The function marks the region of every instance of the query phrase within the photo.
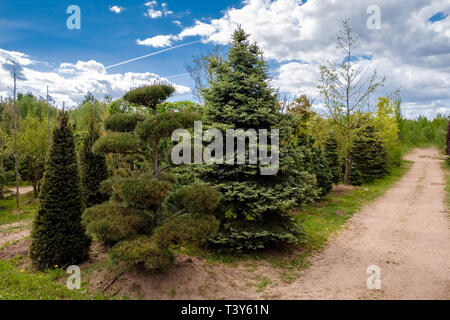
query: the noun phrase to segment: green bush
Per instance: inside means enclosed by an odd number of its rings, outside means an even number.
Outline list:
[[[116,244],[116,243],[133,237],[143,233],[150,233],[151,229],[154,224],[154,217],[151,212],[130,208],[124,207],[117,203],[111,203],[107,202],[88,209],[83,213],[82,220],[88,234],[97,238],[108,246]]]
[[[220,223],[214,216],[209,215],[198,217],[194,217],[190,215],[182,215],[171,219],[159,227],[155,229],[152,239],[159,245],[163,247],[172,244],[176,245],[191,242],[206,242],[208,238],[217,233]]]
[[[178,197],[179,206],[184,209],[189,213],[193,215],[199,215],[204,216],[214,214],[220,202],[221,194],[215,189],[207,185],[193,185],[195,186],[185,187],[179,192]]]
[[[139,139],[132,133],[114,132],[102,137],[96,141],[94,145],[92,150],[96,153],[112,153],[127,154],[131,154],[135,153],[140,150],[141,145]]]
[[[114,178],[112,187],[113,191],[113,198],[118,201],[124,202],[133,207],[155,211],[159,208],[164,199],[171,190],[171,183],[166,181],[156,180],[144,177],[133,177],[129,178]]]
[[[106,130],[110,130],[116,132],[133,132],[138,124],[146,120],[147,116],[144,114],[137,113],[129,114],[118,113],[108,117],[104,122],[104,126]]]
[[[137,267],[147,271],[164,271],[170,268],[174,262],[174,254],[166,247],[161,247],[148,236],[140,236],[135,239],[121,242],[115,245],[110,252],[110,257],[114,263],[126,265],[128,267]]]
[[[156,83],[151,85],[143,86],[131,90],[124,95],[124,100],[130,103],[147,107],[151,109],[156,113],[156,107],[162,103],[166,100],[175,92],[175,88],[173,86],[160,83]]]

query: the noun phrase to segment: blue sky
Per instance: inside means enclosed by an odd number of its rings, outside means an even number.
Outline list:
[[[76,105],[88,91],[101,99],[106,93],[117,99],[131,87],[164,78],[175,85],[177,92],[172,100],[192,99],[191,89],[192,83],[186,72],[186,65],[192,61],[192,56],[203,53],[217,45],[227,45],[230,35],[237,25],[241,25],[261,47],[270,65],[273,86],[292,96],[305,94],[313,98],[318,110],[323,108],[317,86],[320,76],[319,67],[327,61],[338,62],[343,60],[342,53],[336,50],[336,36],[342,18],[350,18],[354,31],[360,35],[360,44],[355,62],[369,69],[376,69],[380,75],[387,77],[386,86],[376,94],[387,95],[401,88],[405,116],[412,117],[423,115],[432,117],[439,113],[450,114],[450,1],[434,0],[376,0],[380,15],[380,29],[370,29],[367,24],[373,0],[348,0],[344,1],[324,0],[239,0],[221,1],[139,0],[126,1],[100,0],[92,1],[76,0],[70,1],[0,0],[0,96],[11,96],[12,81],[8,70],[1,67],[11,60],[23,67],[26,80],[19,82],[19,91],[30,91],[37,95],[43,95],[47,85],[58,104]],[[81,8],[81,30],[67,30],[67,7],[75,4]],[[150,57],[108,69],[106,67],[126,60],[192,42],[199,42]]]
[[[179,32],[181,27],[173,22],[178,21],[185,25],[192,25],[196,19],[217,18],[221,16],[221,12],[231,5],[239,5],[241,1],[169,1],[168,8],[173,14],[156,19],[152,19],[144,15],[147,8],[144,1],[85,1],[81,0],[71,1],[39,1],[29,0],[9,1],[1,0],[0,5],[0,48],[7,50],[27,53],[37,60],[48,63],[49,67],[43,64],[38,69],[54,68],[65,62],[71,62],[95,60],[106,66],[161,50],[137,45],[136,40],[164,33]],[[113,72],[151,72],[163,76],[172,76],[186,73],[186,65],[192,61],[192,56],[200,54],[214,45],[198,43],[114,68]],[[67,7],[73,4],[79,5],[81,12],[81,30],[68,30],[65,22],[69,16],[66,12]],[[191,85],[188,75],[171,78],[186,86]],[[109,8],[114,5],[126,8],[119,14],[112,12]]]

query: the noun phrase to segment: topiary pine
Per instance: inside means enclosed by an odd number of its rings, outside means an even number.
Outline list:
[[[124,97],[124,100],[132,104],[143,106],[148,108],[152,110],[155,116],[157,112],[157,106],[162,103],[166,100],[175,92],[175,88],[171,85],[167,85],[163,83],[153,83],[155,84],[139,87],[134,89],[126,93]]]
[[[97,204],[101,204],[110,198],[107,194],[100,191],[100,183],[108,178],[108,173],[105,156],[100,153],[96,154],[92,152],[92,148],[99,136],[98,128],[96,128],[94,121],[93,110],[91,109],[89,121],[89,127],[87,136],[85,137],[83,147],[80,154],[81,176],[81,181],[83,188],[85,204],[85,208],[89,208]]]
[[[325,155],[328,161],[328,164],[332,174],[332,179],[333,183],[337,184],[341,182],[343,178],[342,167],[342,163],[341,159],[339,155],[339,147],[337,139],[333,136],[329,136],[325,143],[324,150],[325,148]]]
[[[387,155],[381,140],[377,137],[373,126],[367,126],[361,133],[358,138],[354,141],[351,152],[352,160],[355,165],[356,169],[360,172],[361,176],[362,182],[369,182],[382,177],[388,174],[387,163]]]
[[[81,222],[81,215],[83,210],[82,195],[73,134],[69,124],[68,113],[63,111],[59,113],[57,124],[53,132],[51,145],[48,155],[40,197],[40,205],[33,226],[30,253],[34,265],[40,270],[80,263],[87,259],[91,240],[86,234]]]

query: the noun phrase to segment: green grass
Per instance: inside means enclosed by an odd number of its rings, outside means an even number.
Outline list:
[[[16,209],[16,202],[15,197],[0,200],[0,226],[25,220],[31,220],[36,212],[38,207],[37,201],[34,200],[31,192],[30,194],[22,195],[20,197],[20,209],[18,212]]]
[[[446,193],[445,202],[447,209],[450,210],[450,164],[446,161],[445,160],[442,164],[442,168],[444,173],[445,185],[445,189]]]
[[[332,193],[325,198],[321,203],[317,203],[309,206],[300,212],[295,218],[298,223],[303,226],[306,236],[307,241],[301,253],[295,258],[287,261],[277,262],[273,264],[286,269],[281,276],[284,281],[289,283],[297,278],[297,271],[309,267],[309,257],[315,252],[323,248],[326,244],[330,236],[338,231],[345,223],[349,219],[364,206],[371,203],[376,199],[382,195],[404,176],[411,166],[412,162],[407,161],[403,161],[401,166],[393,169],[390,175],[359,187],[345,195],[339,195]]]
[[[30,273],[26,270],[20,269],[19,260],[6,261],[0,260],[0,300],[80,300],[105,299],[105,295],[97,294],[91,295],[86,288],[86,283],[82,283],[81,290],[69,290],[65,285],[63,280],[67,279],[70,275],[59,269],[41,273]]]

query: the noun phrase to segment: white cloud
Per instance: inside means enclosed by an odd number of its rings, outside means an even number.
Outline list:
[[[176,38],[170,35],[167,36],[163,35],[153,37],[142,40],[137,39],[137,44],[142,45],[154,47],[167,47],[171,45]]]
[[[162,17],[162,11],[158,10],[150,9],[149,8],[145,14],[147,16],[153,19]]]
[[[125,8],[123,7],[119,7],[121,6],[113,5],[115,6],[111,6],[110,5],[109,10],[117,14],[119,14],[125,10]]]
[[[153,7],[157,5],[157,1],[149,1],[143,4],[148,7]]]
[[[114,98],[119,98],[128,90],[133,87],[151,83],[155,81],[164,81],[171,83],[169,80],[153,73],[136,73],[128,72],[123,74],[119,73],[108,73],[104,65],[94,60],[86,61],[79,61],[75,64],[69,63],[61,63],[59,67],[53,70],[47,71],[39,71],[33,68],[35,64],[26,54],[18,52],[8,51],[0,49],[0,96],[6,97],[12,95],[13,80],[9,71],[2,67],[4,63],[14,57],[17,62],[22,64],[23,72],[25,76],[25,80],[18,81],[18,92],[31,92],[36,95],[40,95],[45,96],[46,86],[49,86],[51,96],[52,96],[60,106],[64,100],[67,106],[73,106],[82,101],[86,93],[90,92],[100,99],[106,94],[110,95]],[[190,88],[172,83],[176,90],[175,95],[185,95],[191,92]]]
[[[439,12],[450,14],[450,2],[439,0],[424,1],[420,0],[378,0],[377,4],[381,10],[381,30],[368,30],[367,25],[368,15],[366,11],[369,6],[374,4],[372,0],[309,0],[305,3],[300,0],[245,0],[240,8],[231,8],[225,11],[221,18],[197,21],[177,34],[156,36],[148,39],[171,39],[167,42],[152,40],[140,43],[146,45],[169,46],[188,37],[199,37],[205,42],[228,44],[232,33],[239,25],[260,45],[266,58],[275,60],[279,64],[273,84],[293,94],[305,93],[314,97],[320,103],[318,92],[316,88],[319,77],[319,66],[328,60],[340,61],[343,55],[336,48],[336,36],[343,18],[350,18],[354,31],[361,35],[359,53],[373,57],[367,64],[371,67],[376,67],[381,75],[387,75],[385,90],[379,93],[385,94],[401,87],[403,100],[408,107],[408,115],[413,116],[423,112],[432,115],[440,111],[450,112],[450,16],[442,20],[432,23],[428,19]]]
[[[144,2],[144,6],[148,7],[148,8],[144,14],[144,15],[149,17],[152,19],[160,18],[163,16],[167,16],[173,14],[173,11],[168,10],[168,6],[166,3],[162,3],[160,9],[157,9],[158,5],[158,1],[149,1],[145,3]]]

